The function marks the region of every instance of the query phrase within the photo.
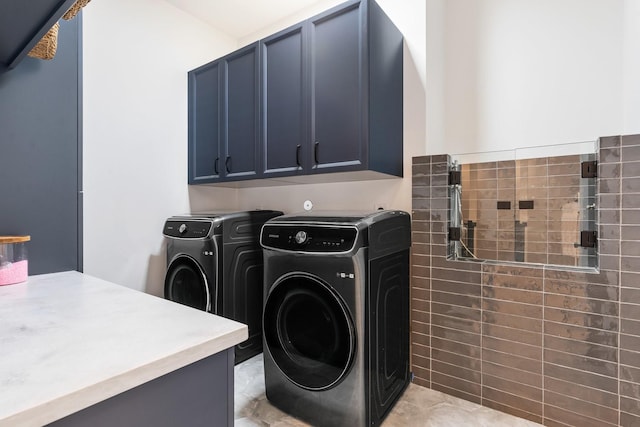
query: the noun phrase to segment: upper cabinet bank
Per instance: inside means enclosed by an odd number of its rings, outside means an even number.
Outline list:
[[[189,72],[189,183],[229,183],[233,185],[262,185],[257,179],[271,178],[291,182],[315,182],[321,173],[323,181],[377,178],[384,176],[402,176],[403,156],[403,76],[402,35],[374,0],[358,0],[345,3]]]

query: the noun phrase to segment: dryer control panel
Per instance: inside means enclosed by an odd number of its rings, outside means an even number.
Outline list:
[[[356,228],[352,227],[336,227],[300,224],[285,225],[279,224],[268,224],[263,227],[261,238],[262,247],[292,251],[315,252],[348,252],[354,247],[358,233]]]
[[[209,233],[212,226],[212,222],[200,221],[191,221],[187,220],[183,221],[171,220],[166,220],[164,227],[163,234],[168,237],[190,239],[205,238]]]

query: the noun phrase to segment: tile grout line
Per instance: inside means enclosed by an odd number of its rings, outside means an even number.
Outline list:
[[[434,185],[433,181],[435,176],[434,169],[434,156],[430,156],[430,161],[429,169],[430,177],[430,191],[429,195],[430,199],[429,222],[430,220],[429,251],[430,253],[429,260],[429,354],[430,376],[430,386],[433,390],[433,373],[433,328],[433,269],[434,249],[433,238],[434,234],[433,227],[434,222],[433,215],[433,191]],[[447,206],[447,217],[444,221],[444,231],[447,227],[449,209]],[[447,191],[447,203],[449,203],[449,194]],[[445,243],[445,249],[447,246]]]
[[[546,323],[545,311],[546,305],[546,269],[543,265],[542,272],[542,279],[541,283],[542,287],[542,308],[541,341],[541,348],[540,352],[541,362],[542,399],[541,404],[541,413],[542,423],[544,426],[545,418],[546,387],[545,374],[545,370],[544,353],[545,345]]]
[[[541,287],[542,294],[541,321],[541,339],[540,352],[541,374],[541,380],[542,382],[541,387],[542,391],[541,396],[541,424],[545,425],[545,412],[546,392],[545,369],[545,359],[544,355],[545,347],[545,332],[546,334],[545,321],[546,295],[546,266],[548,265],[549,257],[549,214],[548,216],[549,203],[548,178],[549,180],[548,157],[545,162],[547,167],[546,177],[547,181],[546,197],[547,221],[546,239],[547,243],[546,248],[547,263],[544,264],[542,268]]]
[[[623,162],[621,140],[618,140],[619,152],[618,161],[620,165],[618,181],[618,185],[620,197],[618,201],[618,212],[620,213],[619,217],[618,230],[619,237],[617,242],[618,250],[618,269],[617,273],[618,287],[618,308],[617,359],[618,379],[617,383],[618,387],[618,425],[620,425],[622,420],[621,401],[621,349],[622,303],[622,277],[621,273],[622,267],[622,250],[621,246],[622,236],[622,195],[623,191],[622,186],[622,168]]]
[[[484,266],[480,263],[480,329],[480,395],[481,404],[484,406],[485,401],[484,392],[484,351],[483,353],[484,345],[484,335],[485,337],[484,328],[484,318],[483,314],[484,306],[484,274],[485,276]]]
[[[433,239],[434,235],[433,226],[434,222],[433,217],[433,208],[432,204],[434,199],[433,194],[434,185],[433,181],[435,176],[434,169],[434,156],[430,156],[430,178],[431,182],[430,189],[430,204],[429,217],[431,226],[430,229],[430,238],[429,243],[430,247],[429,282],[429,331],[429,347],[430,381],[431,387],[433,390],[433,376],[434,372],[433,367],[433,270],[434,248]],[[446,225],[448,218],[444,220],[445,223],[444,230],[446,230]],[[446,212],[449,212],[448,207]]]

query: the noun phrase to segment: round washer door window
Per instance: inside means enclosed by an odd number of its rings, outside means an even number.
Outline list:
[[[337,385],[348,371],[355,353],[355,336],[353,323],[342,300],[324,283],[312,276],[295,275],[288,277],[274,285],[265,303],[263,331],[268,349],[280,370],[294,383],[303,388],[311,390],[325,390]]]
[[[188,257],[180,257],[173,261],[167,271],[165,282],[165,298],[175,302],[205,311],[210,311],[210,298],[208,285],[206,277],[200,266],[192,259]]]

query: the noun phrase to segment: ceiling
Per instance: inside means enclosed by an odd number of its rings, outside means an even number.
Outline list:
[[[319,3],[321,0],[166,0],[167,2],[184,11],[201,19],[217,29],[237,39],[245,37],[290,15],[295,14],[314,4]]]

